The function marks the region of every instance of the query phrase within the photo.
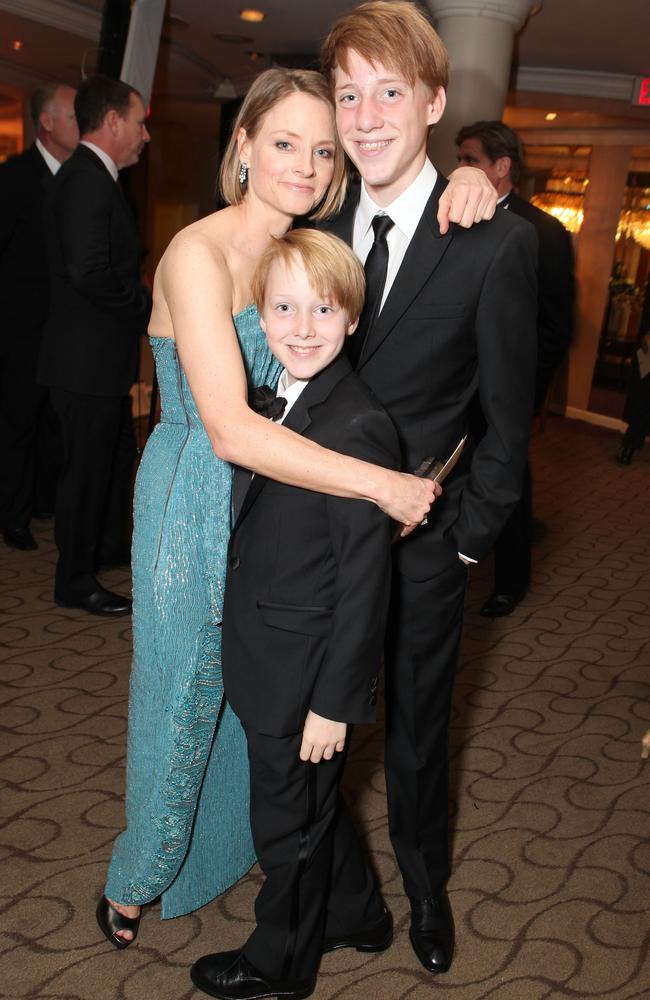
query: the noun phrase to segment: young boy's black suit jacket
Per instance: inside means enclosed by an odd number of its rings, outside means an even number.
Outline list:
[[[274,737],[299,733],[309,709],[326,718],[353,724],[374,721],[378,667],[383,643],[390,577],[389,520],[373,502],[338,498],[278,483],[255,475],[245,497],[231,536],[223,625],[223,673],[227,698],[245,726]],[[401,460],[397,436],[389,416],[341,355],[305,387],[288,414],[284,425],[328,448],[395,469]]]

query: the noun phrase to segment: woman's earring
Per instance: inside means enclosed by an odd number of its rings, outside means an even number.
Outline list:
[[[247,179],[247,175],[248,169],[246,161],[242,161],[240,165],[239,177],[239,181],[240,185],[244,185]]]

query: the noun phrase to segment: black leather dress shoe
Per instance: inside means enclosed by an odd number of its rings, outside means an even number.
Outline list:
[[[19,550],[36,550],[38,546],[29,528],[9,528],[2,529],[3,539],[8,546]]]
[[[502,593],[494,593],[485,601],[480,610],[480,616],[491,618],[504,617],[512,613],[512,612],[524,597],[525,591],[516,594]]]
[[[410,900],[412,913],[410,933],[410,939],[416,956],[427,971],[438,974],[447,972],[451,966],[454,948],[454,921],[447,894],[443,892],[440,896],[419,900]]]
[[[130,599],[109,591],[102,587],[98,587],[98,589],[86,595],[66,598],[55,593],[55,602],[58,606],[70,608],[78,608],[86,611],[91,614],[114,617],[131,613],[133,603]]]
[[[365,929],[354,933],[325,936],[322,949],[323,954],[344,948],[355,948],[358,952],[367,953],[383,952],[390,947],[393,939],[393,923],[391,913],[386,910],[380,921]]]
[[[288,998],[294,1000],[308,997],[314,992],[316,980],[314,976],[310,981],[295,981],[267,980],[259,973],[240,951],[230,951],[204,956],[193,965],[190,971],[192,981],[196,987],[211,996],[227,1000],[256,1000],[268,997]]]
[[[633,458],[634,452],[634,448],[622,446],[620,450],[616,456],[616,462],[620,465],[630,465]]]

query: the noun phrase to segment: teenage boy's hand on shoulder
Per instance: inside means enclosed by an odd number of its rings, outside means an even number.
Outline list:
[[[340,752],[344,749],[347,730],[347,724],[327,719],[310,710],[307,716],[303,731],[303,737],[299,755],[301,760],[306,762],[319,763],[321,759],[330,760],[336,752]]]

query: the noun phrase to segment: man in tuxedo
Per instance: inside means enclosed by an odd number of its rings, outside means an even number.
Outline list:
[[[78,145],[79,136],[74,108],[75,90],[69,86],[53,83],[36,90],[31,97],[30,110],[36,136],[35,142],[24,152],[0,165],[0,467],[0,525],[5,543],[15,549],[30,550],[38,547],[29,527],[34,511],[52,511],[56,484],[56,456],[58,452],[58,430],[46,389],[36,384],[36,369],[43,327],[48,311],[49,285],[43,221],[45,195],[53,177]]]
[[[126,560],[127,514],[134,450],[129,390],[135,378],[140,335],[145,331],[151,304],[150,292],[141,282],[141,257],[135,223],[118,181],[118,170],[136,163],[148,138],[143,101],[134,89],[122,82],[99,76],[84,80],[76,94],[75,107],[81,138],[80,146],[58,174],[49,199],[46,220],[52,296],[39,360],[39,380],[50,388],[51,399],[62,429],[64,455],[56,506],[55,540],[59,551],[54,594],[57,604],[103,615],[128,614],[132,601],[102,588],[95,575],[97,567]]]
[[[523,161],[522,146],[516,133],[500,121],[479,121],[460,130],[456,139],[459,163],[478,167],[483,170],[496,189],[501,207],[521,217],[534,226],[538,237],[537,363],[535,385],[535,413],[541,408],[555,373],[566,353],[572,337],[575,290],[571,236],[558,220],[521,198],[514,190],[519,178]],[[526,464],[521,497],[495,543],[495,588],[479,612],[485,617],[501,617],[511,613],[527,591],[530,582],[533,515],[530,468]]]
[[[358,372],[388,411],[399,433],[404,469],[415,470],[426,456],[447,457],[468,429],[471,401],[479,393],[488,427],[480,443],[468,447],[422,526],[396,546],[386,652],[386,735],[385,758],[390,834],[411,906],[411,943],[420,962],[431,973],[445,972],[453,961],[454,925],[446,889],[449,874],[447,730],[461,628],[468,565],[487,555],[519,496],[531,416],[535,359],[536,241],[534,229],[510,213],[497,212],[492,220],[466,229],[453,226],[442,235],[436,214],[446,182],[427,157],[428,131],[443,116],[448,70],[447,51],[429,22],[414,4],[401,0],[373,0],[337,21],[323,45],[320,63],[333,88],[339,136],[363,181],[330,229],[351,244],[365,264],[368,280],[367,307],[350,345]],[[363,927],[347,942],[356,948],[363,939]]]

